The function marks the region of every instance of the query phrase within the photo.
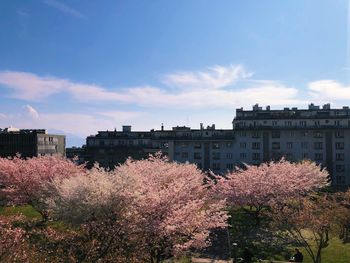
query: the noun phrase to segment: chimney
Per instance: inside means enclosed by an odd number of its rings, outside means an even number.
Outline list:
[[[200,123],[200,130],[203,130],[204,128],[203,123]]]
[[[161,131],[164,131],[164,126],[162,122],[161,127]]]

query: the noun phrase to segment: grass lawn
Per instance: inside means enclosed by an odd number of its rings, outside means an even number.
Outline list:
[[[322,250],[322,263],[349,263],[350,261],[350,243],[346,244],[343,244],[339,239],[333,238],[330,242],[329,246]],[[307,254],[305,250],[301,249],[302,252],[304,256],[304,262],[307,263],[311,263],[312,261],[310,257]]]
[[[41,218],[41,215],[36,211],[29,205],[26,205],[22,206],[11,206],[1,207],[0,205],[0,215],[7,216],[19,215],[20,214],[24,215],[26,218],[31,219],[36,219]]]

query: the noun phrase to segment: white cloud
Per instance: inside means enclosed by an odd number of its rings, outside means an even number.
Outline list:
[[[79,18],[86,18],[86,16],[80,12],[73,8],[59,1],[55,0],[43,0],[42,2],[47,5],[52,7],[66,14]]]
[[[309,93],[312,97],[315,100],[320,101],[324,101],[349,100],[350,98],[350,86],[346,86],[336,81],[332,80],[318,80],[320,81],[316,81],[309,83],[308,87],[309,89]]]
[[[73,82],[69,80],[54,77],[40,76],[31,73],[8,71],[0,72],[0,83],[14,92],[10,96],[20,99],[30,101],[40,100],[58,93],[64,93],[80,102],[116,102],[154,108],[204,108],[210,107],[231,109],[256,103],[265,103],[271,105],[299,105],[305,102],[298,98],[298,90],[275,81],[258,81],[250,79],[251,73],[247,73],[241,65],[235,66],[231,65],[226,67],[222,66],[215,66],[205,71],[185,72],[167,75],[161,80],[174,88],[170,89],[150,86],[132,87],[116,90],[112,90],[96,85]],[[241,89],[236,83],[243,80],[250,85]]]
[[[217,89],[222,88],[235,83],[240,79],[244,79],[250,77],[253,73],[247,73],[245,69],[240,65],[231,65],[226,67],[222,66],[216,66],[212,67],[205,71],[185,72],[180,72],[172,74],[165,75],[163,79],[164,83],[170,86],[174,86],[184,88],[209,89]]]

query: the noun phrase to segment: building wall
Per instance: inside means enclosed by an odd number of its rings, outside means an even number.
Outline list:
[[[58,154],[65,157],[65,136],[61,135],[53,135],[44,133],[42,130],[24,130],[23,131],[19,130],[18,132],[0,132],[0,156],[3,157],[16,156],[14,155],[19,154],[23,157],[31,157],[50,154],[51,155]]]

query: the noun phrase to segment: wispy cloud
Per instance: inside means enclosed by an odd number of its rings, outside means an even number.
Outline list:
[[[236,66],[232,65],[226,67],[217,65],[213,67],[208,68],[208,70],[204,71],[185,72],[181,72],[165,75],[163,79],[164,83],[170,86],[183,87],[189,88],[210,89],[217,89],[222,88],[235,83],[239,80],[247,78],[253,75],[249,73],[240,65]]]
[[[49,97],[54,94],[59,93],[65,93],[71,98],[82,103],[87,102],[116,102],[154,108],[206,108],[211,107],[232,109],[236,107],[251,105],[257,102],[272,105],[298,105],[307,103],[298,97],[298,90],[293,87],[289,87],[276,81],[255,81],[250,79],[251,73],[247,73],[241,65],[235,66],[231,65],[226,67],[222,66],[216,66],[204,71],[184,72],[165,75],[161,80],[162,83],[166,83],[166,87],[146,86],[122,88],[113,90],[97,85],[91,84],[79,83],[64,79],[48,76],[39,76],[31,73],[10,71],[4,71],[0,72],[0,83],[1,84],[13,91],[10,96],[23,100],[34,101]],[[249,81],[242,87],[236,83],[240,80]]]
[[[86,18],[86,16],[77,10],[59,1],[55,0],[43,0],[43,3],[54,8],[55,8],[65,14],[79,18]]]

